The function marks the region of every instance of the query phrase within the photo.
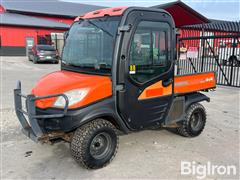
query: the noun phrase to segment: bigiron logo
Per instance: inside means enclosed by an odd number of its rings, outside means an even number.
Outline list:
[[[237,169],[235,165],[215,165],[208,161],[205,165],[199,164],[194,161],[191,162],[187,161],[181,161],[181,175],[191,175],[195,176],[198,179],[202,179],[208,177],[206,176],[211,176],[218,175],[223,176],[236,175],[237,173]]]

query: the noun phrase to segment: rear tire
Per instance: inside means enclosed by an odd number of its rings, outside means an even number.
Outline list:
[[[185,137],[195,137],[201,134],[205,126],[206,120],[206,113],[205,109],[202,105],[198,103],[193,103],[195,104],[190,105],[186,112],[186,116],[184,120],[182,122],[179,128],[177,128],[177,132],[181,135]]]
[[[72,156],[76,161],[78,163],[82,165],[88,169],[96,169],[101,168],[109,164],[114,158],[117,152],[118,146],[118,136],[116,132],[116,128],[109,121],[102,119],[97,119],[84,125],[76,130],[73,137],[70,145]]]

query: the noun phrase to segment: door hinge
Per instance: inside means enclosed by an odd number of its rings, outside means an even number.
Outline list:
[[[131,25],[130,24],[128,25],[120,26],[118,29],[119,34],[121,32],[129,32],[131,29]]]

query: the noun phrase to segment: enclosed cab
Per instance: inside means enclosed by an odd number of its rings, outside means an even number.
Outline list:
[[[31,94],[26,96],[21,93],[21,83],[19,82],[17,87],[14,91],[16,113],[26,135],[36,141],[47,142],[54,142],[57,138],[70,142],[72,154],[75,160],[88,168],[99,168],[108,164],[116,154],[118,145],[118,131],[126,133],[152,128],[169,127],[175,128],[182,135],[188,137],[194,137],[199,135],[205,126],[206,118],[205,108],[198,102],[209,101],[209,98],[200,92],[215,88],[216,84],[215,73],[211,72],[181,76],[174,76],[176,49],[176,39],[174,22],[170,14],[163,10],[147,8],[131,7],[132,8],[120,7],[99,10],[91,12],[77,18],[67,33],[61,61],[61,70],[47,75],[40,79],[32,90]],[[26,98],[26,108],[22,108],[22,98]]]

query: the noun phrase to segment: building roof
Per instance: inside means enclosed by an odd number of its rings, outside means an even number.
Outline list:
[[[35,14],[50,15],[54,16],[71,17],[76,17],[85,13],[99,9],[105,8],[107,7],[91,5],[77,3],[58,1],[60,0],[26,0],[22,1],[10,0],[1,0],[0,4],[4,7],[6,11],[24,14],[24,13],[29,14]]]
[[[187,25],[200,24],[207,23],[211,22],[208,19],[193,9],[184,3],[180,1],[177,1],[173,2],[160,5],[154,6],[151,7],[154,8],[161,8],[169,12],[172,16],[175,22],[176,27],[181,27]]]
[[[7,25],[23,26],[28,27],[42,27],[58,29],[69,29],[70,26],[66,24],[53,21],[46,20],[41,18],[37,18],[29,16],[18,14],[13,13],[9,13],[5,12],[5,13],[0,14],[0,24]]]
[[[190,25],[184,27],[184,28],[193,29],[201,29],[213,31],[217,31],[230,32],[240,33],[240,21],[236,22],[230,21],[218,20],[210,19],[211,22],[206,24],[202,24]]]

